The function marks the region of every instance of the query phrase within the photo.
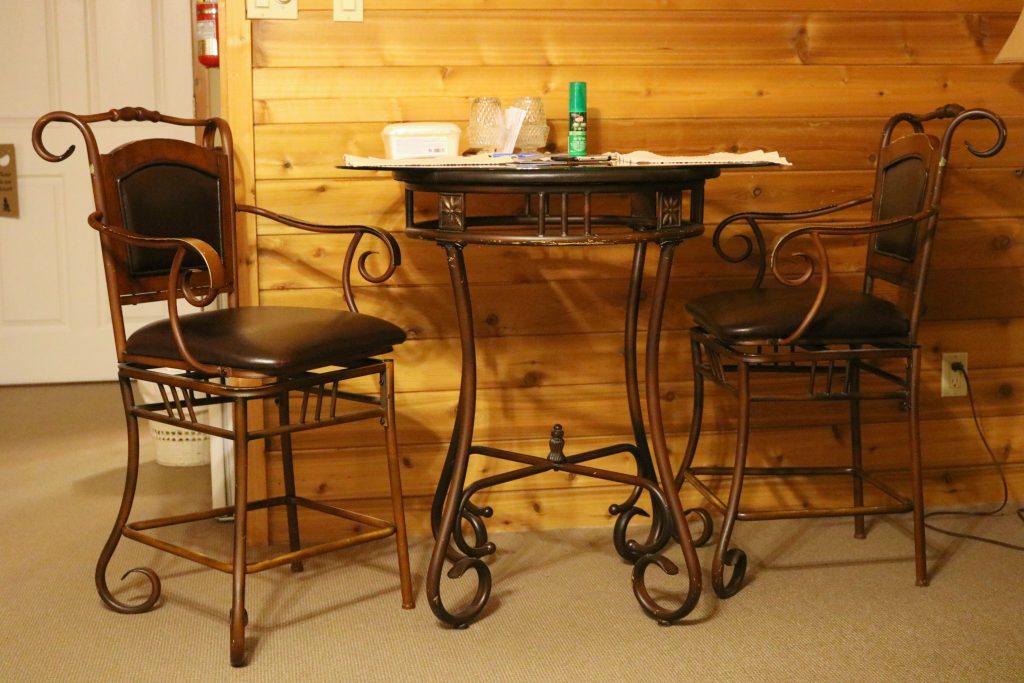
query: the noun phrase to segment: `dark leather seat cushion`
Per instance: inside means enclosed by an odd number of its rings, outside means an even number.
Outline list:
[[[352,312],[313,308],[268,306],[213,310],[180,316],[180,321],[187,348],[200,362],[213,365],[250,370],[279,376],[330,365],[339,365],[389,352],[393,346],[403,342],[406,336],[401,328],[385,320]],[[170,359],[181,359],[174,342],[169,321],[163,320],[144,326],[128,338],[126,348],[128,354]]]
[[[762,339],[772,340],[782,338],[792,333],[803,319],[813,302],[816,291],[808,289],[779,288],[775,289],[748,289],[717,292],[690,301],[686,307],[698,325],[711,334],[727,342],[737,342]],[[897,306],[886,300],[859,292],[835,290],[829,292],[816,318],[802,336],[802,341],[891,339],[907,336],[910,322]]]

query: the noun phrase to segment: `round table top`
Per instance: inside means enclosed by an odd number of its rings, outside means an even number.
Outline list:
[[[553,191],[565,187],[583,189],[589,186],[686,185],[717,177],[722,167],[709,165],[626,165],[607,162],[595,163],[534,164],[527,162],[489,166],[415,167],[397,167],[387,168],[398,181],[417,186],[446,186],[471,187],[481,191],[487,187],[498,188],[509,186],[547,187]]]

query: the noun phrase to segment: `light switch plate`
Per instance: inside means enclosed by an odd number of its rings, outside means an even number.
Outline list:
[[[333,0],[333,21],[358,22],[363,22],[363,0]]]
[[[246,15],[248,19],[298,19],[298,4],[299,0],[246,0]]]

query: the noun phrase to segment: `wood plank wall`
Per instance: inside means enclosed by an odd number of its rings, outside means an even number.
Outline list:
[[[960,148],[954,153],[923,330],[923,428],[929,505],[996,501],[1002,492],[973,426],[968,401],[939,397],[939,354],[966,350],[981,419],[1018,499],[1024,496],[1024,211],[1024,67],[991,64],[1021,10],[1021,0],[862,0],[854,5],[827,0],[368,0],[361,24],[333,23],[330,0],[302,0],[298,21],[258,21],[251,23],[252,165],[258,203],[318,222],[378,224],[398,235],[405,263],[388,285],[359,288],[361,309],[401,323],[411,339],[396,351],[398,428],[411,528],[424,533],[432,488],[450,433],[459,380],[457,332],[443,257],[436,245],[403,238],[402,189],[386,175],[339,171],[343,154],[382,155],[381,128],[392,121],[440,120],[464,125],[471,97],[494,94],[508,104],[518,95],[542,95],[552,126],[551,143],[564,150],[568,81],[588,82],[592,151],[702,152],[774,148],[792,160],[792,169],[728,172],[707,187],[707,223],[739,210],[796,210],[868,193],[880,126],[895,111],[925,112],[947,102],[990,108],[1005,118],[1011,135],[1006,151],[992,160],[975,159]],[[629,254],[623,249],[528,250],[468,248],[481,366],[477,441],[544,454],[552,422],[565,424],[570,453],[629,436],[621,377],[621,321]],[[381,439],[375,423],[298,436],[299,493],[384,513],[387,508]],[[258,222],[251,281],[259,284],[249,298],[262,304],[341,305],[338,274],[344,243]],[[705,236],[680,249],[663,347],[664,400],[673,457],[684,448],[691,396],[685,298],[747,281],[749,271],[720,263]],[[496,490],[485,497],[495,511],[491,529],[608,524],[607,506],[624,497],[621,488],[552,474]],[[752,461],[780,463],[843,459],[849,448],[844,410],[756,410]],[[898,481],[904,479],[906,432],[900,405],[871,405],[864,439],[868,461]],[[732,449],[732,400],[710,391],[702,461],[725,461]],[[835,250],[833,268],[854,284],[862,266],[862,242],[850,240]],[[748,500],[766,502],[793,495],[786,486],[750,485]],[[266,479],[272,492],[281,491],[278,444],[267,448]],[[982,147],[992,139],[988,128],[965,126],[962,132]],[[826,486],[813,494],[846,499],[846,491]],[[476,475],[502,466],[475,462]]]

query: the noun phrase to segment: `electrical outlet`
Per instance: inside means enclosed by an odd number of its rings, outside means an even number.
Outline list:
[[[943,353],[941,364],[941,397],[948,397],[965,396],[967,392],[967,385],[964,375],[952,369],[952,364],[959,363],[963,368],[963,372],[967,373],[967,352],[958,352],[956,353]]]

